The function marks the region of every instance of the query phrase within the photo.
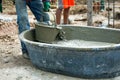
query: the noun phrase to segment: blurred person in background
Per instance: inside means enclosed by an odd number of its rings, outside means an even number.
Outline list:
[[[99,14],[100,10],[100,0],[93,0],[93,10],[95,14]]]
[[[0,0],[0,12],[2,13],[3,12],[2,7],[2,0]]]
[[[63,24],[68,24],[68,20],[70,7],[74,6],[75,4],[74,0],[58,0],[58,7],[56,11],[56,23],[59,25],[61,22],[61,18],[62,12],[63,10]]]
[[[100,10],[103,11],[104,11],[105,7],[105,0],[101,0],[100,3]]]

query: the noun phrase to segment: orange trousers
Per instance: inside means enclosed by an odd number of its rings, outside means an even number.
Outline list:
[[[64,8],[68,8],[75,5],[75,4],[74,0],[62,0]]]

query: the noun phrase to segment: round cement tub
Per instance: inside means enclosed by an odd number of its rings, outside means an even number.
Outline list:
[[[93,41],[99,41],[104,42],[115,43],[114,45],[110,45],[93,48],[84,48],[74,47],[65,47],[55,44],[50,44],[46,43],[36,42],[35,35],[35,29],[25,31],[20,35],[20,39],[25,43],[29,52],[29,55],[32,62],[34,66],[38,67],[40,69],[48,71],[66,75],[77,77],[88,78],[110,78],[115,77],[120,75],[120,34],[120,30],[115,29],[111,29],[95,28],[91,27],[73,26],[61,26],[65,32],[66,39],[70,40],[75,39],[79,39]]]

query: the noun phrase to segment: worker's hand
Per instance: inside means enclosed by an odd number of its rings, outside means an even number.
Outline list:
[[[50,7],[50,2],[48,1],[44,2],[43,1],[44,7],[44,11],[47,12],[49,11]]]

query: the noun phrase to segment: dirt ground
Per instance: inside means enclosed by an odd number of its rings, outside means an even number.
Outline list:
[[[8,9],[3,9],[6,11],[2,14],[0,14],[0,80],[88,80],[88,79],[85,79],[78,78],[66,76],[52,73],[43,71],[36,68],[32,65],[31,61],[23,58],[22,56],[20,44],[18,35],[18,31],[16,21],[15,9],[13,6],[13,12]],[[75,15],[71,15],[72,18],[71,19],[76,16],[76,21],[73,21],[72,19],[72,24],[86,25],[86,20],[87,19],[83,17],[87,14],[79,14]],[[117,78],[105,79],[89,79],[89,80],[120,80],[120,77],[115,77]],[[31,26],[34,26],[34,17],[33,15],[29,15],[30,21],[31,22]],[[77,16],[81,16],[81,18],[77,19]],[[101,20],[105,18],[106,19],[104,16]],[[98,16],[100,15],[97,15],[94,17]],[[81,21],[81,20],[85,20],[85,21]]]

